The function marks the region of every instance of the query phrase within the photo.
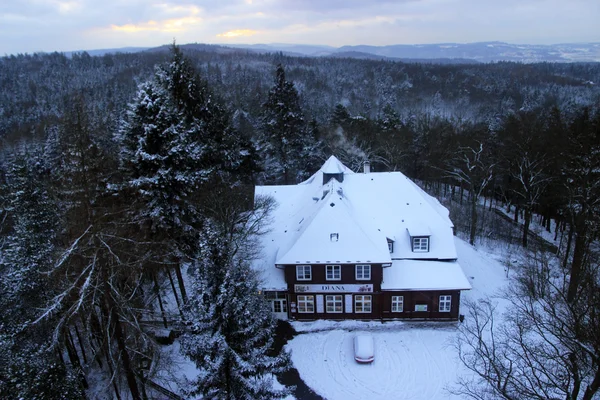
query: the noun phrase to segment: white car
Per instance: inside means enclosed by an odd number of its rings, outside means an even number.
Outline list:
[[[369,363],[373,362],[374,358],[374,346],[373,337],[368,334],[357,334],[354,338],[354,356],[356,361],[360,363]]]

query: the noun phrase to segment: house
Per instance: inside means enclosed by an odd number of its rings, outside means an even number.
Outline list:
[[[449,211],[400,172],[372,172],[366,163],[364,173],[354,173],[332,155],[313,176],[298,185],[256,186],[255,196],[271,196],[277,203],[271,216],[270,229],[262,238],[263,257],[253,265],[262,274],[264,294],[271,303],[273,311],[278,318],[301,320],[328,319],[459,319],[460,291],[472,288],[458,263]]]

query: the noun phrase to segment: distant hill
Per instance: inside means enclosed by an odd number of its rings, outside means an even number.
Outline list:
[[[343,46],[336,51],[354,51],[368,53],[388,57],[400,58],[423,59],[445,58],[450,59],[467,59],[481,62],[512,61],[529,63],[534,62],[600,62],[600,43],[563,44],[549,45],[518,45],[499,42],[483,42],[463,44],[450,43],[442,44],[374,46]]]
[[[539,62],[600,62],[600,43],[581,43],[546,45],[528,45],[512,44],[501,42],[482,42],[465,44],[451,43],[415,45],[399,45],[377,46],[362,45],[356,46],[344,46],[337,48],[322,46],[282,45],[273,44],[267,45],[236,45],[237,48],[246,48],[261,51],[274,52],[278,51],[299,53],[308,56],[328,56],[358,58],[389,59],[417,62],[456,63],[511,61],[528,63]]]
[[[334,47],[328,46],[288,44],[214,45],[196,43],[180,45],[184,48],[225,53],[240,51],[249,51],[257,53],[270,53],[281,52],[287,55],[296,56],[350,58],[445,64],[484,63],[500,61],[508,61],[528,63],[539,62],[600,62],[600,43],[578,43],[547,45],[530,45],[512,44],[501,42],[481,42],[464,44],[450,43],[436,44],[372,46],[366,45]],[[169,45],[153,48],[131,47],[115,49],[87,50],[90,55],[102,55],[108,53],[131,53],[141,51],[165,51]],[[68,56],[76,52],[66,52]]]
[[[470,59],[454,58],[403,58],[391,57],[369,53],[354,51],[340,51],[322,56],[324,57],[347,58],[382,60],[400,61],[410,63],[419,63],[442,64],[468,64],[479,63],[479,61]]]
[[[81,53],[85,52],[92,56],[100,56],[111,53],[113,54],[120,53],[135,53],[149,49],[146,47],[125,47],[123,48],[108,49],[86,50],[80,50],[76,51],[64,52],[67,57],[71,57],[72,53]]]

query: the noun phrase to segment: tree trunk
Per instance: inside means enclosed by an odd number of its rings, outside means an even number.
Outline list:
[[[154,290],[159,306],[161,312],[161,316],[163,320],[163,324],[166,330],[168,327],[168,323],[166,315],[163,304],[162,297],[160,292],[160,288],[156,274],[156,270],[154,270],[151,272],[154,283]]]
[[[166,270],[171,286],[174,297],[181,316],[183,316],[183,312],[181,303],[180,302],[179,297],[177,294],[176,288],[172,277],[170,268],[167,268]]]
[[[471,223],[470,232],[469,243],[472,245],[476,244],[475,243],[476,234],[477,226],[477,210],[476,208],[477,204],[476,197],[472,194],[471,201]]]
[[[115,379],[114,375],[114,371],[110,361],[111,361],[109,357],[109,352],[105,350],[105,355],[110,376],[111,376],[111,380],[115,394],[117,400],[121,400],[121,398],[119,390],[117,383],[117,379]]]
[[[518,223],[519,221],[519,215],[520,209],[518,205],[515,205],[515,212],[514,219],[515,223]]]
[[[568,264],[568,261],[571,249],[572,241],[574,233],[574,229],[572,224],[569,227],[569,231],[567,239],[567,244],[563,261],[563,268],[566,269]]]
[[[592,400],[599,389],[600,391],[600,367],[597,363],[596,366],[596,370],[595,375],[593,380],[587,387],[584,393],[582,400]]]
[[[109,304],[106,306],[111,308],[106,313],[110,312],[112,326],[114,330],[114,338],[117,344],[123,368],[130,391],[132,396],[132,400],[141,400],[141,396],[138,388],[137,381],[133,367],[131,364],[131,360],[126,346],[125,337],[119,316],[114,305],[111,300],[108,300]]]
[[[182,300],[184,304],[187,302],[187,296],[183,279],[181,271],[181,268],[179,263],[177,263],[175,267],[175,270],[182,297]]]
[[[569,284],[567,295],[567,300],[570,304],[575,300],[579,286],[584,259],[585,258],[588,240],[587,239],[587,229],[585,223],[585,221],[578,221],[576,229],[577,228],[578,232],[576,232],[575,245],[573,253],[573,258],[570,271],[571,269]]]
[[[528,244],[528,240],[529,228],[531,220],[532,214],[531,210],[527,207],[525,210],[524,222],[523,227],[522,246],[527,249]]]
[[[74,324],[75,334],[76,332],[76,337],[78,338],[78,342],[80,347],[83,359],[85,364],[87,364],[88,361],[87,360],[86,353],[83,346],[83,342],[80,334],[76,324]]]
[[[70,362],[74,370],[76,370],[80,381],[82,385],[86,390],[88,388],[88,384],[83,371],[78,354],[77,354],[71,333],[69,329],[67,329],[66,333],[65,341],[65,345]]]

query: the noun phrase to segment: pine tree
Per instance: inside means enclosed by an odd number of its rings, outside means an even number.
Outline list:
[[[276,70],[275,82],[269,92],[267,101],[263,104],[262,123],[262,131],[258,146],[264,157],[265,180],[270,183],[294,184],[304,175],[305,168],[303,158],[307,153],[307,148],[310,144],[310,139],[306,133],[306,125],[300,104],[299,95],[292,82],[286,80],[284,68],[280,63]]]
[[[55,321],[47,321],[42,324],[31,324],[39,309],[43,308],[55,292],[55,287],[47,272],[56,254],[60,212],[54,199],[50,196],[42,159],[39,155],[17,154],[16,158],[11,162],[6,175],[6,186],[8,193],[5,206],[12,222],[10,232],[4,240],[0,265],[0,397],[7,399],[32,399],[83,398],[80,382],[81,372],[64,364],[49,341]]]
[[[185,314],[188,331],[182,339],[182,351],[195,362],[200,372],[189,394],[214,399],[275,399],[285,397],[285,391],[273,389],[273,375],[288,368],[290,364],[289,354],[285,353],[274,357],[268,354],[273,342],[274,320],[267,304],[259,293],[258,279],[245,260],[232,258],[230,245],[221,233],[210,226],[205,234],[198,257],[189,270],[192,290]]]
[[[229,181],[233,173],[239,181],[251,176],[257,170],[253,162],[254,150],[248,140],[239,135],[231,128],[229,115],[175,44],[172,49],[172,59],[168,64],[158,67],[152,80],[141,84],[118,136],[121,144],[121,170],[127,178],[123,187],[141,201],[137,218],[141,224],[147,225],[151,236],[156,239],[172,239],[170,244],[179,255],[190,257],[194,254],[203,214],[194,196],[202,189]]]

